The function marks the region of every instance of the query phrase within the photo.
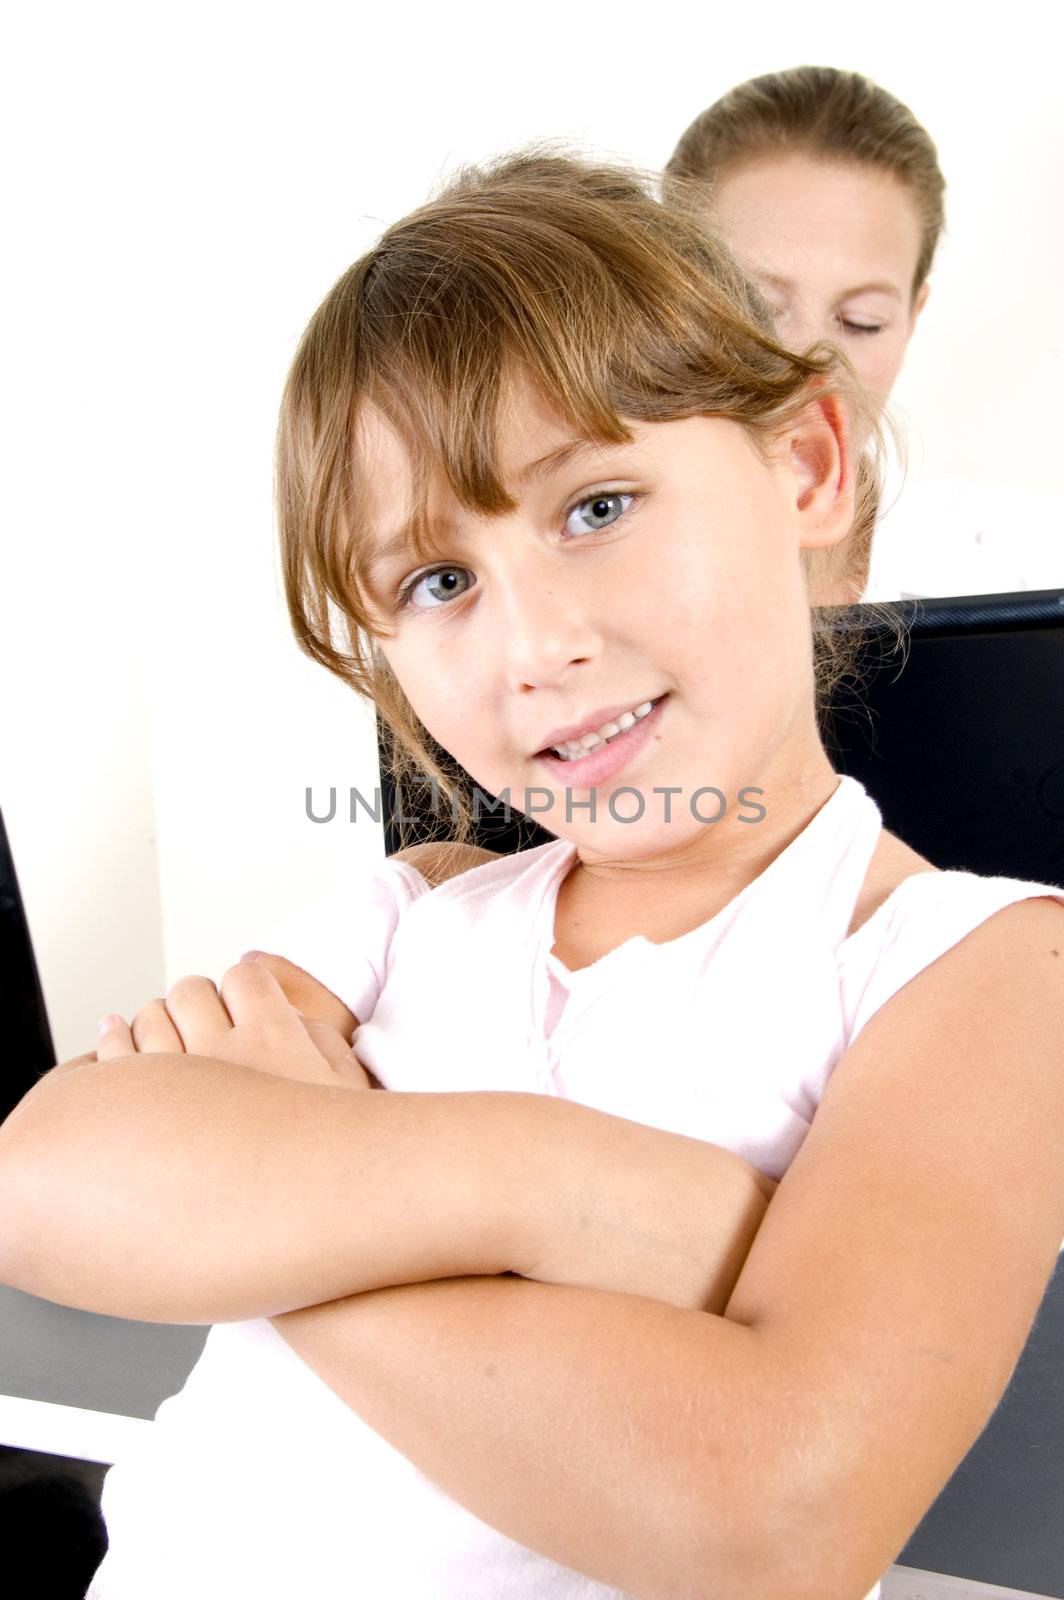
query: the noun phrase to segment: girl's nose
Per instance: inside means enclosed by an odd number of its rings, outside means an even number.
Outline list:
[[[499,640],[508,676],[515,687],[555,682],[570,664],[594,656],[599,637],[595,608],[584,587],[566,572],[544,573],[541,566],[537,571],[514,572],[497,583]]]

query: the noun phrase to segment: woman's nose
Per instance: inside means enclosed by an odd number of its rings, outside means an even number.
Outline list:
[[[831,336],[831,329],[808,307],[799,302],[795,302],[777,314],[775,320],[777,334],[782,344],[791,350],[802,351],[819,339]]]

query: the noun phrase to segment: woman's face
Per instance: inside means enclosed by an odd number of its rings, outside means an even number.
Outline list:
[[[915,204],[907,189],[880,168],[792,154],[762,158],[722,175],[713,194],[713,224],[745,270],[752,276],[775,314],[779,337],[789,348],[802,349],[825,337],[842,346],[867,388],[885,402],[891,390],[929,288],[925,282],[913,302],[909,298],[922,238]]]
[[[543,796],[540,820],[552,833],[578,841],[584,859],[637,860],[668,848],[699,857],[711,844],[716,801],[706,795],[702,823],[690,814],[690,795],[703,785],[721,789],[733,821],[739,789],[781,769],[793,776],[824,760],[813,727],[808,608],[800,570],[800,550],[842,537],[852,509],[839,499],[841,418],[815,409],[786,443],[775,466],[763,463],[740,424],[708,416],[655,424],[632,422],[633,444],[571,448],[573,428],[526,392],[517,394],[500,431],[500,467],[519,506],[509,515],[471,515],[438,480],[428,507],[440,554],[431,564],[402,547],[372,570],[372,596],[395,635],[379,646],[424,726],[489,795],[510,791],[512,805],[525,813],[530,789]],[[566,769],[540,755],[562,728],[605,724],[614,713],[667,696],[636,753],[614,780],[602,782],[593,823],[586,786],[573,781],[575,807],[566,818]],[[399,533],[409,515],[410,485],[403,450],[381,416],[366,407],[360,437],[369,480],[371,537],[378,548]],[[634,822],[639,801],[630,795],[610,818],[607,796],[620,785],[635,785],[645,798],[645,816]],[[657,786],[677,786],[672,815]]]

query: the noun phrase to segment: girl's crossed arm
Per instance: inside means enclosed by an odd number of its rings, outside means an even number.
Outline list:
[[[578,1510],[611,1445],[578,1406],[566,1406],[573,1438],[549,1424],[568,1464],[544,1495],[529,1497],[520,1452],[501,1473],[493,1466],[496,1444],[543,1428],[540,1401],[553,1412],[573,1384],[587,1395],[589,1323],[599,1352],[617,1344],[617,1310],[631,1307],[649,1342],[638,1364],[653,1363],[666,1301],[722,1309],[775,1185],[726,1150],[541,1096],[352,1094],[362,1076],[337,1030],[302,1021],[274,1054],[261,1034],[254,1042],[256,1068],[241,1065],[240,1018],[271,1004],[269,972],[241,967],[222,983],[236,1025],[220,1025],[218,997],[206,980],[185,980],[170,993],[182,1034],[158,1001],[137,1016],[137,1044],[124,1024],[91,1054],[55,1069],[26,1097],[0,1143],[0,1168],[8,1223],[5,1279],[29,1292],[113,1314],[179,1321],[228,1320],[307,1303],[274,1321],[283,1338],[357,1411],[461,1501],[513,1536],[589,1573],[631,1575],[631,1551],[613,1541],[614,1495],[602,1519]],[[660,1505],[648,1504],[636,1450],[632,1486],[646,1555],[666,1533],[675,1545],[677,1496],[685,1492],[674,1463],[662,1464]],[[456,1276],[507,1272],[512,1267],[589,1285],[569,1289],[509,1276]],[[512,1342],[535,1359],[523,1380],[495,1356]],[[401,1274],[445,1279],[378,1293],[350,1293],[352,1285],[402,1282]],[[549,1397],[542,1392],[545,1359],[559,1368]],[[182,1053],[182,1038],[217,1051],[213,1057]],[[424,1446],[440,1432],[451,1441],[440,1458]],[[660,1385],[657,1407],[671,1408],[668,1388]],[[360,1363],[365,1390],[347,1383]]]
[[[1058,1069],[1064,998],[1056,972],[1061,908],[1034,900],[998,911],[881,1007],[834,1070],[809,1133],[754,1238],[723,1316],[593,1288],[505,1279],[392,1287],[277,1317],[277,1328],[337,1393],[456,1500],[518,1542],[636,1596],[726,1600],[858,1600],[893,1560],[986,1424],[1013,1372],[1053,1269],[1064,1228],[1064,1082]],[[545,1214],[605,1249],[611,1271],[626,1237],[659,1229],[654,1185],[642,1185],[633,1223],[604,1222],[587,1201],[627,1204],[640,1161],[617,1183],[618,1138],[675,1139],[663,1176],[675,1178],[690,1142],[544,1097],[502,1094],[401,1095],[276,1082],[268,1102],[245,1090],[257,1073],[190,1056],[160,1057],[162,1094],[148,1096],[152,1059],[114,1061],[69,1072],[71,1090],[91,1072],[121,1074],[141,1109],[122,1125],[142,1151],[146,1113],[205,1148],[210,1184],[223,1164],[210,1116],[253,1122],[253,1159],[241,1154],[249,1194],[258,1197],[264,1165],[314,1184],[311,1165],[292,1160],[301,1138],[321,1137],[333,1162],[328,1122],[306,1115],[304,1097],[328,1096],[360,1159],[324,1173],[333,1202],[315,1221],[364,1259],[373,1247],[346,1226],[353,1200],[400,1254],[407,1249],[395,1211],[413,1203],[405,1161],[436,1183],[414,1212],[430,1232],[455,1217],[455,1169],[489,1179],[462,1219],[470,1237],[448,1244],[483,1251],[477,1273],[534,1267]],[[83,1170],[93,1143],[126,1161],[87,1093],[68,1100],[76,1124],[86,1114],[88,1135],[72,1141]],[[494,1207],[529,1255],[503,1250],[481,1213],[494,1188]],[[23,1122],[31,1147],[47,1122],[68,1141],[58,1094],[46,1118]],[[576,1205],[557,1206],[575,1162],[580,1180]],[[527,1113],[520,1141],[507,1142],[506,1120]],[[49,1151],[19,1169],[43,1175]],[[376,1120],[375,1106],[398,1107],[391,1122]],[[424,1112],[415,1129],[406,1122],[412,1101]],[[302,1118],[294,1135],[276,1117]]]
[[[221,996],[207,978],[188,978],[103,1040],[97,1052],[45,1075],[0,1129],[0,1175],[6,1218],[0,1263],[7,1281],[32,1293],[106,1314],[169,1322],[214,1322],[272,1315],[384,1286],[507,1272],[654,1296],[677,1304],[723,1309],[774,1185],[731,1151],[561,1100],[514,1092],[353,1094],[369,1082],[337,1030],[297,1014],[266,964],[242,963],[225,973]]]
[[[1064,1082],[1059,1071],[1064,995],[1059,979],[1060,905],[1034,900],[999,911],[884,1005],[835,1069],[812,1128],[754,1240],[722,1317],[636,1297],[511,1278],[479,1278],[392,1288],[273,1318],[276,1329],[347,1405],[469,1511],[526,1546],[635,1596],[689,1600],[858,1600],[891,1564],[989,1420],[1013,1372],[1055,1264],[1064,1226]]]

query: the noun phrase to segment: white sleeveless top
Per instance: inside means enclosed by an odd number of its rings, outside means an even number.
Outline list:
[[[833,1068],[875,1011],[907,982],[1000,908],[1027,897],[1064,895],[1051,886],[960,872],[920,872],[906,879],[852,937],[846,935],[881,829],[880,811],[859,782],[846,776],[806,828],[761,874],[708,922],[663,945],[636,936],[574,974],[550,954],[558,889],[576,850],[564,839],[495,860],[432,889],[410,864],[389,860],[337,888],[259,947],[286,956],[332,989],[361,1020],[357,1054],[385,1087],[403,1091],[509,1089],[564,1096],[621,1116],[726,1146],[778,1181],[800,1148]],[[107,1474],[101,1502],[111,1544],[86,1600],[287,1600],[303,1595],[341,1600],[624,1600],[623,1595],[517,1544],[454,1502],[343,1403],[264,1320],[216,1325],[183,1389],[161,1405],[152,1427]],[[449,1052],[446,1023],[461,1021]]]

